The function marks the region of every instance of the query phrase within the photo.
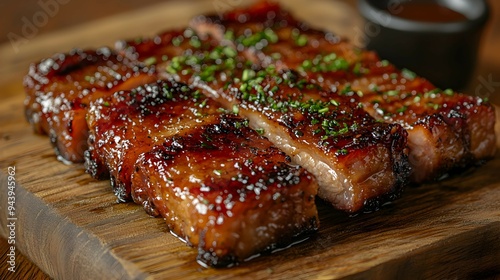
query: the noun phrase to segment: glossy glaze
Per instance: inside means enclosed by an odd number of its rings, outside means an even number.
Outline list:
[[[237,10],[229,12],[222,21],[220,17],[198,17],[192,24],[194,29],[211,34],[215,37],[226,37],[230,34],[235,45],[254,61],[279,68],[288,68],[295,69],[308,80],[336,94],[345,95],[362,104],[364,109],[376,119],[389,123],[398,123],[406,128],[409,136],[410,160],[413,168],[412,181],[421,182],[436,179],[454,168],[467,166],[476,161],[491,157],[495,152],[494,117],[493,107],[479,98],[468,97],[449,90],[440,90],[423,78],[406,69],[400,70],[387,61],[379,59],[375,53],[357,48],[330,33],[312,29],[306,24],[298,21],[276,4],[260,3],[247,10]]]
[[[290,165],[290,159],[267,140],[248,127],[248,121],[230,113],[226,115],[216,102],[191,89],[186,85],[171,81],[160,81],[129,91],[120,91],[110,97],[99,100],[92,106],[89,116],[89,124],[92,140],[87,158],[93,174],[107,169],[111,175],[115,193],[122,200],[133,200],[144,207],[148,213],[164,217],[170,230],[189,244],[198,248],[200,262],[212,266],[222,266],[233,265],[261,252],[290,244],[296,236],[316,230],[319,224],[314,200],[317,190],[315,180],[302,168]]]
[[[79,50],[74,50],[66,54],[58,54],[30,66],[29,71],[24,80],[27,96],[25,100],[25,115],[37,133],[48,134],[57,153],[64,160],[75,162],[83,162],[83,154],[87,147],[88,128],[85,122],[85,118],[90,102],[104,96],[110,95],[116,90],[131,88],[146,82],[155,80],[150,71],[117,54],[109,48],[85,51]]]

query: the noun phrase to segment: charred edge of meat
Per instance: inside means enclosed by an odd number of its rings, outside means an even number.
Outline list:
[[[126,190],[128,189],[122,184],[117,182],[117,181],[115,177],[116,176],[110,175],[110,184],[113,191],[113,192],[117,198],[118,202],[126,202],[131,201],[130,190]]]
[[[198,263],[205,267],[208,266],[216,268],[227,268],[239,265],[244,262],[249,261],[257,257],[269,255],[280,249],[287,248],[292,245],[307,240],[311,234],[316,233],[319,227],[318,220],[313,217],[300,228],[296,230],[301,233],[285,238],[281,238],[278,242],[271,244],[267,247],[254,255],[244,260],[239,260],[233,255],[229,255],[222,257],[217,256],[213,251],[202,249],[205,247],[203,235],[200,238],[200,243],[198,247],[198,255],[196,259]]]
[[[438,153],[444,152],[452,147],[460,149],[460,155],[455,153],[451,156],[447,155],[441,155],[439,158],[441,159],[437,166],[428,176],[425,180],[418,180],[417,183],[433,181],[439,178],[450,171],[455,168],[463,168],[475,160],[474,159],[470,151],[470,136],[465,130],[464,117],[462,114],[451,116],[444,116],[440,113],[436,113],[434,114],[425,116],[415,123],[414,126],[423,126],[434,135],[435,131],[445,132],[447,134],[443,136],[439,135],[439,137],[435,143],[437,145]],[[444,136],[449,136],[451,140],[443,139]],[[453,141],[453,143],[449,143],[449,141]]]
[[[408,185],[410,176],[412,172],[412,167],[409,161],[409,150],[407,146],[407,139],[408,135],[407,131],[403,129],[400,125],[392,125],[391,133],[394,140],[391,143],[390,151],[393,156],[391,158],[393,162],[393,167],[394,173],[396,177],[396,187],[395,185],[396,192],[400,192],[398,189],[402,190],[404,186]],[[399,139],[404,139],[404,141],[399,141]]]
[[[25,107],[24,116],[31,126],[35,134],[46,134],[48,133],[43,129],[43,127],[40,123],[42,116],[41,112],[34,109],[30,106],[27,105],[31,102],[26,100],[25,103]],[[30,98],[34,97],[28,96],[27,95],[26,99]]]
[[[398,186],[389,192],[379,196],[370,198],[366,200],[364,206],[362,210],[363,213],[370,213],[375,212],[381,209],[385,204],[390,203],[391,203],[401,197],[402,193],[403,193],[404,189],[402,186]],[[352,213],[352,215],[356,215],[356,213]]]
[[[91,151],[87,149],[84,153],[84,165],[86,172],[90,174],[93,178],[100,180],[110,179],[110,175],[107,169],[93,157],[92,158]]]

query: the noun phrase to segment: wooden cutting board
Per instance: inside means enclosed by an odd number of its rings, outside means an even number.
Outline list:
[[[189,18],[195,14],[217,9],[216,3],[230,4],[238,1],[217,1],[167,3],[124,16],[114,17],[42,38],[25,48],[22,56],[9,57],[6,50],[0,50],[0,54],[11,63],[10,79],[1,73],[0,94],[0,233],[4,238],[8,238],[7,175],[9,167],[15,167],[15,197],[16,247],[50,276],[65,279],[164,279],[197,278],[232,279],[238,276],[252,279],[321,278],[423,278],[478,278],[500,273],[500,151],[494,158],[483,165],[454,175],[437,183],[407,188],[402,198],[374,213],[348,217],[318,200],[322,228],[307,240],[290,248],[251,260],[236,267],[224,269],[206,269],[195,263],[196,251],[169,234],[163,220],[149,217],[139,206],[132,204],[118,204],[110,190],[109,181],[96,181],[84,173],[82,165],[65,165],[57,161],[47,137],[34,135],[23,117],[22,75],[17,72],[25,69],[27,62],[79,45],[94,46],[109,44],[116,39],[151,33],[174,26],[186,25]],[[301,12],[306,20],[322,19],[328,10],[344,20],[340,14],[352,13],[347,6],[328,1],[317,1],[314,8],[298,0],[287,2],[290,9]],[[348,23],[330,20],[325,23],[338,33],[349,33]]]

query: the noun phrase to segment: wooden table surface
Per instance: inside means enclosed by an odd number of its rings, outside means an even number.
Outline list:
[[[70,1],[66,4],[59,6],[53,16],[49,16],[47,22],[38,26],[34,35],[25,43],[16,46],[11,42],[12,33],[20,35],[23,31],[24,19],[32,20],[38,11],[42,10],[37,1],[32,0],[23,2],[1,2],[0,7],[4,14],[0,19],[0,85],[5,89],[13,89],[0,92],[0,97],[3,99],[19,93],[22,77],[30,62],[46,57],[56,52],[63,52],[75,46],[84,46],[95,47],[101,45],[111,44],[115,39],[133,37],[137,35],[152,34],[163,29],[171,28],[171,22],[167,25],[153,21],[149,25],[153,28],[145,30],[130,28],[105,39],[85,38],[72,37],[72,33],[94,26],[98,28],[100,23],[109,23],[109,18],[113,17],[119,21],[137,15],[138,11],[154,13],[157,7],[165,5],[164,1],[157,0],[141,1],[87,1],[83,2]],[[491,17],[482,39],[476,72],[465,92],[489,98],[495,104],[500,104],[500,54],[498,50],[500,46],[500,1],[490,1],[492,10]],[[8,245],[4,239],[0,239],[0,279],[45,279],[49,277],[18,251],[16,261],[19,268],[15,274],[9,273],[6,265]],[[342,35],[350,37],[356,42],[355,33],[363,26],[355,8],[355,1],[338,1],[346,10],[350,11],[347,17],[338,20],[338,24],[352,24],[352,28],[342,29],[349,31]],[[208,1],[179,1],[179,5],[187,6],[186,11],[193,10],[188,7],[198,7],[199,12],[217,9],[217,4],[223,3],[233,3],[238,1],[215,0]],[[318,20],[320,25],[330,25],[329,19],[325,17]],[[186,25],[186,22],[180,22],[178,26]],[[57,40],[58,35],[66,37]],[[147,17],[141,20],[147,21]]]

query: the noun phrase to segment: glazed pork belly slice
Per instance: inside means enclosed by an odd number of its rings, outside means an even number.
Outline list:
[[[407,69],[399,70],[386,61],[381,61],[372,53],[364,56],[354,67],[358,70],[328,70],[321,66],[325,60],[325,56],[320,55],[298,67],[300,71],[315,83],[329,89],[335,89],[338,93],[358,99],[363,104],[366,111],[378,120],[390,123],[399,123],[408,130],[408,144],[410,151],[410,162],[413,168],[411,178],[413,182],[418,183],[437,179],[443,175],[457,168],[463,168],[494,156],[496,148],[496,141],[494,129],[495,119],[494,107],[480,98],[457,93],[449,89],[443,90],[436,88],[430,83]],[[338,77],[342,74],[347,78],[343,79]]]
[[[142,204],[148,213],[162,216],[173,233],[198,249],[200,262],[212,266],[225,266],[240,262],[264,251],[288,245],[299,235],[315,231],[319,225],[314,198],[317,192],[317,185],[313,177],[300,167],[290,164],[290,159],[275,147],[268,140],[249,128],[247,121],[231,113],[227,115],[220,110],[219,104],[190,89],[186,85],[167,81],[161,81],[129,91],[122,91],[94,103],[89,114],[89,121],[92,137],[89,156],[91,160],[107,165],[113,177],[120,178],[123,184],[130,182],[130,189],[117,191],[120,199],[131,196],[136,203]],[[124,192],[132,192],[124,197]]]
[[[30,66],[29,73],[25,76],[24,81],[26,95],[25,104],[25,113],[28,120],[32,125],[35,132],[42,134],[48,134],[58,156],[63,160],[74,162],[83,162],[83,154],[87,147],[88,130],[85,119],[86,113],[90,102],[103,96],[110,95],[116,90],[131,88],[143,83],[154,81],[155,77],[145,69],[137,66],[132,62],[106,48],[101,48],[96,50],[74,50],[66,54],[58,54]]]
[[[443,175],[458,168],[463,168],[483,161],[494,156],[496,148],[496,138],[494,130],[495,120],[495,114],[494,107],[480,98],[457,93],[450,89],[444,90],[436,88],[426,80],[405,69],[400,71],[384,61],[378,61],[365,69],[370,73],[371,84],[368,88],[360,86],[359,80],[348,80],[344,84],[339,84],[337,76],[339,71],[311,72],[307,73],[308,78],[315,77],[310,81],[327,88],[336,88],[339,93],[359,100],[370,115],[379,120],[390,123],[399,123],[407,130],[410,161],[413,168],[411,179],[414,183],[419,183],[437,179]],[[388,73],[382,74],[385,69],[390,70]],[[374,84],[373,77],[378,77]]]
[[[377,121],[365,112],[358,103],[349,98],[324,91],[314,84],[309,83],[292,71],[277,71],[271,66],[259,71],[244,69],[240,78],[233,78],[234,83],[217,90],[206,90],[227,107],[232,109],[250,120],[250,125],[259,131],[292,158],[294,162],[302,166],[315,176],[319,185],[318,195],[338,209],[351,213],[375,210],[384,202],[398,196],[402,188],[406,184],[410,172],[406,151],[406,133],[400,125],[382,123]]]
[[[162,145],[155,146],[150,152],[142,154],[137,162],[136,169],[132,177],[133,195],[145,200],[137,201],[153,206],[155,211],[165,218],[171,231],[191,245],[198,248],[198,261],[211,266],[225,266],[240,262],[262,252],[289,245],[297,235],[317,230],[318,221],[314,198],[318,189],[313,178],[300,168],[289,165],[284,153],[273,147],[270,142],[250,129],[241,127],[242,118],[222,114],[217,123],[201,126],[194,132],[166,139]]]
[[[495,153],[496,147],[496,142],[494,129],[495,117],[494,107],[480,98],[457,93],[449,89],[443,90],[436,88],[426,80],[417,76],[412,72],[406,69],[400,71],[385,61],[369,62],[369,59],[364,59],[357,65],[362,65],[359,71],[370,73],[361,78],[347,79],[339,83],[338,73],[353,70],[339,71],[320,70],[316,72],[307,69],[305,74],[312,81],[323,87],[337,89],[338,93],[358,99],[363,104],[366,111],[375,118],[384,122],[401,124],[408,131],[408,143],[410,151],[410,161],[413,171],[411,178],[413,182],[419,183],[436,179],[454,169],[466,167],[492,157]],[[303,72],[305,67],[298,67]],[[309,65],[315,63],[305,63]]]
[[[297,82],[300,86],[288,84],[276,84],[277,71],[271,66],[258,72],[260,81],[254,84],[255,69],[261,67],[247,60],[245,56],[228,46],[220,45],[210,51],[185,45],[182,55],[174,56],[161,67],[167,70],[160,75],[170,76],[190,84],[204,93],[215,98],[231,111],[235,107],[240,114],[249,118],[252,127],[258,129],[276,145],[292,157],[296,163],[301,165],[315,175],[320,184],[319,195],[333,204],[337,208],[353,213],[362,210],[375,210],[385,199],[397,196],[408,175],[408,166],[405,152],[406,134],[399,125],[385,125],[377,122],[348,98],[337,96],[343,102],[340,107],[335,105],[336,99],[330,101],[326,91],[321,91],[313,84],[303,84],[304,80]],[[319,106],[327,106],[322,110],[332,110],[330,114],[325,115],[326,111],[309,113],[291,107],[302,102],[311,102]],[[248,87],[249,91],[259,88],[266,88],[265,92],[259,92],[259,98],[244,99],[254,93],[239,93],[240,87]],[[268,107],[269,99],[279,98],[274,104],[285,104],[287,113],[275,108]],[[294,117],[301,115],[305,119],[295,128]],[[275,87],[281,94],[271,91],[268,90]],[[274,75],[270,80],[262,79],[269,75]],[[336,130],[343,131],[342,135],[336,135]],[[297,133],[305,133],[305,137],[299,137]],[[253,103],[262,105],[254,108]],[[282,75],[289,75],[293,72],[286,72]],[[147,57],[138,53],[137,57]],[[160,50],[166,48],[156,45]],[[326,136],[326,129],[331,135]],[[330,140],[322,139],[332,136]]]
[[[463,167],[493,156],[495,151],[494,116],[494,108],[479,98],[474,98],[458,94],[443,94],[430,83],[407,69],[399,70],[387,61],[381,60],[375,53],[357,48],[330,33],[312,29],[305,24],[297,21],[277,5],[263,2],[248,9],[232,11],[226,14],[222,20],[218,17],[197,17],[191,26],[200,33],[208,33],[222,41],[230,39],[238,50],[242,50],[250,60],[265,65],[275,65],[279,68],[287,68],[296,69],[310,81],[339,94],[343,94],[358,100],[364,105],[364,109],[374,117],[384,122],[401,124],[408,130],[411,163],[413,167],[412,181],[417,183],[434,179],[457,167]]]
[[[202,124],[214,122],[219,114],[219,106],[208,98],[198,92],[194,92],[186,85],[167,81],[140,86],[131,90],[114,92],[114,94],[98,100],[91,105],[86,119],[90,130],[89,141],[89,148],[85,155],[87,172],[96,178],[106,178],[109,174],[114,192],[120,201],[131,201],[131,183],[130,178],[139,155],[150,150],[153,145],[161,139],[184,132],[187,133]]]
[[[437,89],[423,93],[414,91],[409,93],[389,92],[382,94],[367,95],[362,98],[364,104],[368,102],[374,104],[370,108],[372,114],[387,122],[402,124],[408,131],[408,145],[410,149],[410,162],[415,169],[412,175],[413,182],[422,182],[438,178],[453,169],[466,167],[485,159],[493,157],[495,153],[496,137],[494,132],[495,120],[495,112],[493,107],[479,98],[455,93],[450,90],[442,90]]]

